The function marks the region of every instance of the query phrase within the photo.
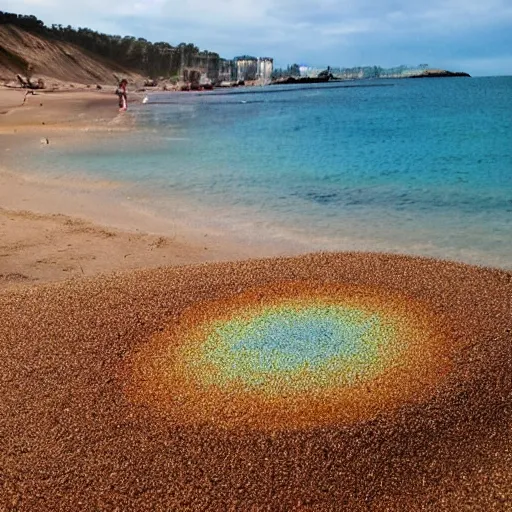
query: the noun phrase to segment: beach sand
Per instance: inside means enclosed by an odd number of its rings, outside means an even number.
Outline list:
[[[475,510],[511,510],[512,490],[512,339],[510,319],[512,280],[510,273],[457,264],[395,256],[345,253],[135,271],[90,279],[32,287],[0,293],[0,344],[2,395],[0,399],[0,465],[3,474],[0,507],[6,510],[343,510],[444,511]],[[405,309],[423,311],[440,343],[434,351],[417,347],[415,366],[405,368],[412,375],[382,394],[383,403],[371,401],[364,420],[334,408],[317,425],[296,423],[298,411],[293,407],[286,412],[287,397],[274,396],[263,403],[288,415],[290,421],[262,423],[261,395],[257,400],[241,385],[209,390],[199,386],[202,377],[178,351],[163,367],[159,362],[184,342],[205,308],[222,317],[224,304],[257,287],[253,298],[260,305],[293,282],[303,289],[338,285],[341,293],[354,285],[381,295],[401,294]],[[185,396],[172,375],[191,369]],[[381,379],[385,388],[395,373],[392,368]],[[328,393],[320,388],[319,395],[305,396],[306,404]],[[412,317],[420,330],[427,325],[420,315]],[[335,385],[332,392],[351,393],[350,388]],[[426,378],[417,391],[415,374]],[[173,338],[175,328],[185,333],[185,338]],[[360,384],[371,390],[380,380]],[[364,408],[364,398],[350,407]],[[230,413],[225,424],[224,408]]]
[[[0,367],[0,511],[139,510],[377,510],[512,510],[512,336],[511,331],[512,273],[422,258],[360,253],[344,253],[246,260],[256,256],[275,256],[281,249],[243,245],[214,233],[205,233],[172,219],[156,219],[125,204],[108,204],[109,190],[123,185],[97,180],[59,181],[3,168],[0,172]],[[367,304],[372,317],[383,315],[383,335],[391,345],[390,366],[350,385],[338,380],[302,393],[285,387],[270,396],[255,393],[235,379],[207,384],[211,365],[196,345],[208,331],[203,322],[225,321],[226,310],[247,319],[247,312],[278,304],[317,296],[323,290],[335,290],[336,300]],[[0,151],[8,150],[7,144],[39,143],[39,138],[61,139],[105,130],[130,129],[129,121],[119,117],[111,94],[75,92],[30,96],[24,106],[21,91],[0,91],[0,133],[10,134]],[[323,412],[317,417],[306,412],[312,402]],[[349,408],[334,407],[343,398]]]
[[[0,165],[0,290],[11,287],[86,277],[117,270],[246,258],[253,256],[284,254],[270,247],[249,246],[227,239],[222,233],[208,232],[187,225],[186,219],[156,218],[133,207],[125,194],[124,201],[113,200],[110,191],[122,188],[124,184],[81,176],[75,179],[41,176],[33,173],[10,169]],[[114,139],[134,127],[129,115],[118,113],[116,96],[110,91],[75,91],[28,94],[23,105],[26,91],[7,89],[0,90],[0,153],[9,156],[12,149],[24,145],[44,149],[43,141],[48,140],[51,145],[84,144],[105,132]],[[130,94],[131,101],[140,101],[141,95]]]
[[[106,122],[112,121],[117,115],[117,98],[110,89],[105,91],[70,90],[53,92],[47,91],[28,91],[24,89],[14,89],[0,88],[0,133],[11,133],[36,132],[45,133],[59,128],[76,129],[89,126],[95,126],[97,130]],[[131,100],[139,99],[140,95],[136,94]]]
[[[22,285],[28,285],[88,277],[117,270],[218,261],[229,258],[228,249],[209,242],[206,236],[202,243],[192,242],[185,237],[167,237],[137,232],[130,232],[99,226],[83,220],[59,214],[38,214],[27,211],[0,210],[0,290]]]

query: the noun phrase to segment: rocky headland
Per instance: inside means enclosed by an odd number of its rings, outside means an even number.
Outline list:
[[[408,76],[407,78],[433,78],[456,77],[472,77],[468,73],[462,72],[453,72],[445,70],[435,69],[428,69],[416,74]]]

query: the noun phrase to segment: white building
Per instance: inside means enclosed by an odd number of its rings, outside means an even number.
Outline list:
[[[273,69],[273,59],[266,57],[258,57],[257,72],[257,79],[261,81],[265,84],[270,82],[272,77]]]
[[[264,83],[270,82],[273,71],[273,58],[263,57],[259,58],[248,56],[242,56],[240,57],[235,57],[234,61],[235,79],[239,81],[254,81],[258,80]]]

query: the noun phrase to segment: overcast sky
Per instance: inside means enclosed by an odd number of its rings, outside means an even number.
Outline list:
[[[242,54],[274,57],[277,67],[296,62],[316,67],[333,66],[380,65],[384,67],[427,63],[431,66],[478,75],[512,75],[512,0],[122,0],[1,0],[0,10],[24,14],[33,14],[49,25],[56,23],[78,27],[86,27],[106,33],[142,37],[154,42],[165,41],[175,45],[181,42],[194,43],[202,49],[214,50],[227,59]]]

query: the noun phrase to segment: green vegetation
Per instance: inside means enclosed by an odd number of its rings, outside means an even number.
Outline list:
[[[272,79],[274,80],[287,77],[300,77],[300,68],[298,64],[287,65],[287,68],[278,68],[273,70]]]

